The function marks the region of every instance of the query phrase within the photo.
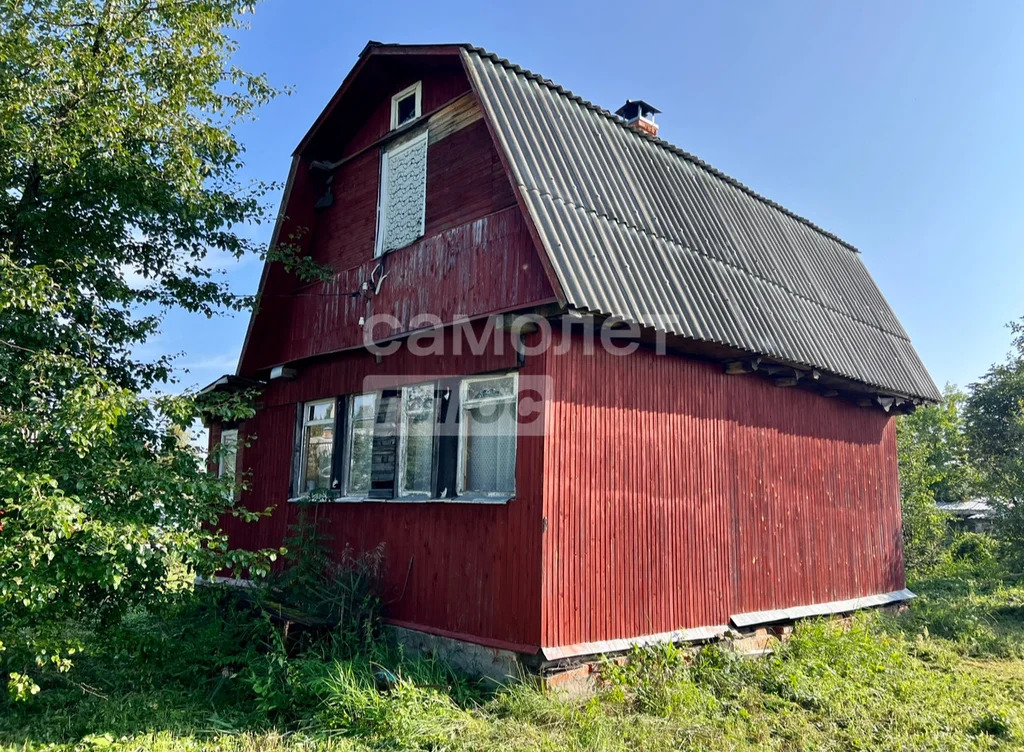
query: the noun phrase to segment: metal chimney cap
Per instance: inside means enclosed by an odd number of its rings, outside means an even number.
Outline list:
[[[639,117],[644,117],[649,118],[655,114],[661,113],[661,111],[643,100],[630,100],[628,99],[625,104],[618,109],[615,114],[627,120],[633,120]]]

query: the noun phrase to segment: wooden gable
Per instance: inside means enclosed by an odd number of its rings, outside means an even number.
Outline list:
[[[447,322],[533,306],[554,300],[552,289],[517,201],[513,186],[456,51],[449,55],[366,55],[297,150],[274,241],[295,244],[333,274],[325,282],[302,282],[275,263],[265,268],[258,311],[253,315],[238,372],[257,377],[272,366],[364,345],[364,322],[383,315],[388,323],[373,330],[374,340],[422,329],[425,314]],[[424,127],[427,133],[426,193],[423,236],[407,246],[375,257],[382,153],[394,139]],[[422,87],[422,113],[417,122],[391,130],[391,97],[418,81]]]

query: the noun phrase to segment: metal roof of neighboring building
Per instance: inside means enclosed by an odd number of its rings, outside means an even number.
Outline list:
[[[465,45],[461,54],[569,306],[582,310],[617,317],[691,339],[720,344],[839,375],[893,394],[938,401],[940,394],[900,324],[865,267],[857,249],[665,141],[634,131],[621,119],[541,77],[481,49]]]
[[[956,502],[939,503],[936,505],[939,510],[946,512],[955,516],[969,518],[986,519],[991,517],[993,513],[992,505],[988,499],[980,498]]]

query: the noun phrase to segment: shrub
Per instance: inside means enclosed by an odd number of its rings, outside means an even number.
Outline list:
[[[266,607],[291,614],[298,620],[333,625],[332,639],[336,647],[349,657],[366,650],[379,639],[382,606],[380,592],[385,557],[383,544],[365,552],[357,553],[347,545],[335,559],[329,549],[330,537],[320,532],[315,515],[311,520],[309,505],[303,505],[285,543],[288,552],[279,571],[270,578]]]
[[[992,537],[985,534],[970,532],[964,532],[955,538],[950,548],[950,552],[953,560],[976,566],[983,565],[988,565],[996,562],[998,550],[998,542]]]

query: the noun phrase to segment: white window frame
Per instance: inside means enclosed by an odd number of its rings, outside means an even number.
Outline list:
[[[457,452],[456,483],[458,498],[469,501],[476,500],[506,500],[515,496],[517,481],[515,470],[518,446],[518,408],[519,402],[518,371],[505,372],[460,379],[459,422],[459,436]],[[468,423],[462,417],[468,407],[474,407],[507,401],[500,398],[466,399],[469,385],[476,382],[495,380],[512,376],[513,405],[515,412],[516,426],[513,444],[513,489],[490,492],[471,491],[468,495],[465,487],[466,477],[466,447]]]
[[[295,481],[296,497],[301,498],[308,496],[310,492],[305,489],[305,473],[308,456],[308,436],[310,427],[325,425],[331,425],[334,429],[336,437],[337,425],[337,415],[336,400],[332,398],[302,402],[302,418],[300,434],[300,444],[299,461]],[[308,417],[310,409],[323,405],[334,406],[333,417],[324,419],[312,419]],[[333,454],[336,439],[332,445],[332,467],[334,460]],[[331,491],[329,484],[326,490]]]
[[[399,388],[401,392],[396,460],[395,495],[393,499],[370,499],[364,494],[353,493],[350,489],[352,447],[355,423],[354,417],[355,401],[357,397],[373,394],[375,401],[375,407],[379,405],[380,391],[355,393],[346,397],[346,426],[343,441],[343,458],[342,499],[352,501],[426,501],[434,498],[434,490],[432,486],[426,492],[410,491],[403,487],[405,471],[408,416],[406,409],[408,390],[419,387],[429,387],[436,393],[437,382],[433,381],[407,385]],[[435,433],[432,449],[432,475],[436,467],[437,444]],[[433,421],[436,426],[437,414],[437,405],[435,400],[433,411]]]
[[[380,390],[350,394],[343,397],[314,400],[301,403],[298,462],[294,483],[297,491],[291,500],[297,501],[310,495],[304,486],[309,444],[309,428],[331,424],[335,432],[332,447],[332,471],[339,466],[334,451],[343,453],[339,477],[332,476],[329,490],[336,501],[359,502],[408,502],[449,501],[453,503],[502,503],[514,497],[517,491],[516,465],[519,431],[518,427],[519,387],[518,370],[459,378],[459,422],[455,463],[456,483],[455,495],[444,499],[437,499],[434,474],[438,471],[438,381],[428,381],[393,388],[401,392],[397,434],[395,487],[393,499],[373,498],[366,492],[353,493],[350,488],[352,452],[355,429],[354,411],[357,397],[372,395],[374,399],[374,426],[380,405]],[[513,469],[511,488],[494,491],[466,490],[468,422],[463,419],[465,410],[498,403],[508,404],[510,400],[515,417],[511,462]],[[404,489],[408,435],[408,394],[412,389],[429,387],[434,395],[432,418],[431,483],[427,492]],[[511,397],[489,397],[466,399],[472,385],[499,379],[511,379]],[[309,419],[310,409],[329,405],[334,407],[333,418]],[[344,417],[344,436],[338,436],[342,417]],[[221,440],[224,444],[230,432],[224,431]],[[217,471],[223,474],[223,457]]]
[[[230,469],[230,475],[234,480],[237,468],[238,429],[226,429],[221,431],[219,443],[218,470],[217,474],[218,478],[223,478],[226,474],[227,468],[225,460],[227,459],[225,449],[228,446],[233,447],[231,455],[234,461],[234,465]]]
[[[382,151],[380,173],[380,186],[378,200],[377,224],[374,255],[375,259],[394,249],[383,249],[387,224],[387,212],[389,204],[388,163],[390,156],[399,154],[428,140],[428,131],[424,130],[414,136],[397,144],[385,147]],[[426,186],[427,170],[425,165],[423,173],[423,204],[421,214],[421,223],[418,236],[422,237],[425,231],[425,222]]]
[[[412,122],[420,118],[422,114],[422,81],[418,81],[392,96],[391,101],[391,107],[390,130],[394,130],[397,128]],[[410,96],[414,96],[414,116],[409,120],[404,123],[398,123],[399,102]]]
[[[351,474],[352,443],[354,436],[354,429],[355,423],[354,414],[356,399],[361,396],[374,395],[374,421],[376,421],[376,415],[379,408],[380,390],[371,392],[361,392],[345,395],[345,408],[346,412],[345,433],[343,440],[342,476],[340,480],[341,498],[345,500],[361,501],[367,498],[367,494],[356,494],[351,492],[349,487]]]
[[[437,442],[437,411],[438,407],[436,398],[437,386],[435,381],[406,385],[401,388],[401,397],[399,421],[399,429],[397,447],[395,489],[395,498],[403,500],[428,500],[434,497],[433,476],[436,469],[438,447]],[[431,486],[426,492],[410,491],[404,488],[404,479],[406,467],[406,452],[408,436],[408,413],[406,409],[408,390],[421,387],[430,387],[435,396],[433,403],[432,421],[431,476]]]

